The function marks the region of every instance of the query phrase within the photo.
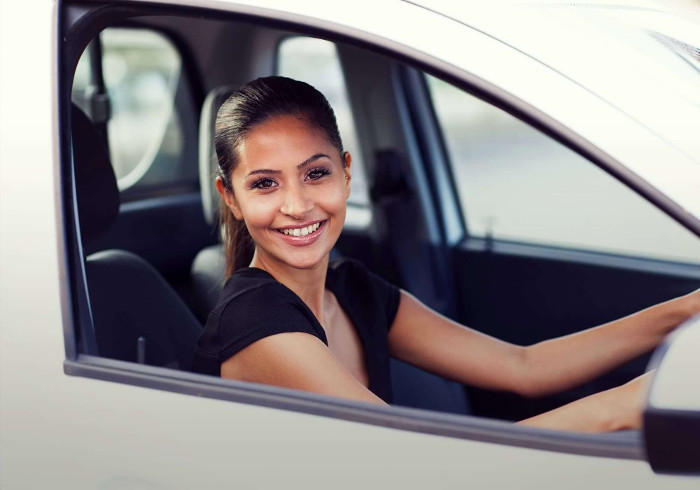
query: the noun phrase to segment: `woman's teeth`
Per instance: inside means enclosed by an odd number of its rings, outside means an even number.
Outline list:
[[[307,227],[299,228],[290,228],[281,230],[285,235],[296,236],[305,236],[316,231],[320,227],[321,223],[316,223]]]

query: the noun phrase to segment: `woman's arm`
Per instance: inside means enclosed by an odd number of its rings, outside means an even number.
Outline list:
[[[620,430],[639,429],[642,424],[642,410],[645,395],[654,372],[651,371],[621,386],[594,394],[537,416],[519,422],[516,424],[527,426],[579,432],[607,432]]]
[[[514,392],[519,392],[523,361],[525,353],[524,348],[502,341],[461,325],[443,316],[424,305],[410,294],[402,290],[398,310],[388,333],[389,350],[392,356],[439,375],[462,383],[489,389]]]
[[[654,348],[677,326],[695,314],[700,313],[700,289],[693,293],[651,307],[621,319],[567,336],[545,341],[526,348],[522,361],[526,375],[524,380],[526,393],[530,396],[541,396],[565,390],[589,381],[622,364]]]
[[[286,332],[269,336],[252,343],[221,364],[221,377],[231,379],[272,385],[317,393],[347,399],[382,405],[388,405],[358,381],[335,357],[328,347],[318,338],[303,332]]]
[[[525,347],[510,344],[467,328],[435,312],[421,303],[403,290],[398,312],[389,332],[390,351],[393,356],[450,379],[488,389],[508,391],[525,396],[539,396],[571,388],[590,380],[615,367],[655,347],[671,329],[700,310],[700,290],[688,295],[660,304],[619,320],[574,334]]]

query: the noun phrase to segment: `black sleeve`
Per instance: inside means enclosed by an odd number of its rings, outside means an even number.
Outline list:
[[[387,320],[387,330],[389,330],[394,320],[397,313],[400,301],[400,289],[396,286],[367,269],[367,272],[370,277],[378,297],[383,305]]]
[[[384,312],[387,332],[389,331],[397,313],[400,301],[400,289],[371,271],[360,262],[350,259],[343,259],[341,267],[346,267],[350,269],[349,273],[352,275],[352,282],[355,286],[355,290],[350,294],[356,294],[363,298],[363,302],[367,305],[377,305]]]
[[[278,284],[271,284],[265,287],[259,287],[241,294],[228,303],[218,319],[210,319],[218,322],[219,360],[223,362],[239,351],[256,341],[268,336],[286,332],[304,332],[315,336],[327,344],[324,331],[319,332],[312,319],[308,318],[308,314],[288,292]]]

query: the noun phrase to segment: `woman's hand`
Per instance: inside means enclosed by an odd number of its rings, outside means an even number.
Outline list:
[[[664,339],[663,338],[674,330],[681,324],[688,320],[695,315],[700,314],[700,288],[692,292],[655,305],[648,308],[626,318],[620,320],[632,319],[640,331],[648,333],[648,339],[653,339],[654,343],[653,348]]]
[[[685,311],[686,320],[695,315],[700,314],[700,289],[698,289],[686,295],[680,297],[671,301],[677,301],[680,305],[680,310]]]

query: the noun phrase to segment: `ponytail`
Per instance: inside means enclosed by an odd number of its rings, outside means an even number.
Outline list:
[[[221,200],[219,215],[219,219],[226,261],[226,269],[225,276],[227,279],[233,274],[235,270],[248,266],[252,260],[254,251],[254,243],[248,231],[244,221],[238,220],[234,217],[232,213],[223,200]]]

